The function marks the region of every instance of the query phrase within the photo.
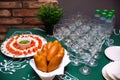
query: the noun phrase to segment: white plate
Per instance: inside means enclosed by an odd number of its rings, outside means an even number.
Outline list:
[[[106,48],[105,53],[106,56],[110,59],[114,61],[120,61],[120,46],[113,46]]]
[[[102,70],[102,74],[105,79],[108,80],[120,80],[120,61],[114,61],[116,62],[111,62],[104,66]]]
[[[108,74],[106,70],[107,68],[110,64],[105,65],[102,69],[102,73],[103,77],[107,80],[113,80]]]
[[[24,58],[33,56],[37,53],[36,52],[32,52],[25,55],[24,54],[20,55],[16,55],[8,51],[6,47],[7,42],[12,38],[10,38],[6,40],[2,43],[1,48],[1,52],[5,55],[9,57],[18,58]],[[43,45],[47,43],[46,39],[41,36],[32,34],[24,34],[22,35],[18,35],[21,36],[26,35],[24,36],[29,35],[37,36],[42,42],[42,44],[41,49]],[[35,45],[39,45],[38,44],[37,40],[34,39],[33,41],[35,42]],[[10,46],[12,46],[15,40],[16,40],[17,39],[13,40],[13,42],[10,43]],[[15,38],[17,36],[11,36]],[[20,38],[21,38],[22,37],[20,37]],[[34,47],[34,46],[33,45],[33,47]],[[15,47],[14,46],[14,48],[15,48]],[[25,49],[24,50],[25,52]]]
[[[41,79],[46,80],[51,80],[56,76],[54,75],[59,75],[64,74],[64,67],[68,65],[70,62],[69,56],[67,55],[67,51],[65,49],[65,54],[61,63],[59,67],[60,68],[58,68],[55,70],[51,72],[47,73],[41,71],[37,69],[36,65],[35,64],[34,59],[32,59],[30,60],[30,64],[31,66],[40,77]]]
[[[120,80],[120,65],[120,61],[117,61],[109,63],[109,65],[106,69],[106,70],[108,74],[113,80]],[[118,75],[119,75],[119,76],[118,77]],[[119,79],[118,79],[118,78],[119,78]]]

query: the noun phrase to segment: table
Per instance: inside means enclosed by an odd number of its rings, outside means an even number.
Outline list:
[[[0,80],[40,80],[40,78],[39,77],[31,67],[29,64],[29,60],[33,57],[29,58],[21,59],[16,59],[10,58],[4,55],[0,52]],[[85,75],[80,74],[78,70],[80,70],[78,69],[84,65],[76,66],[72,66],[71,64],[67,64],[69,65],[65,67],[65,71],[64,80],[104,80],[104,77],[103,79],[101,71],[103,67],[103,66],[110,62],[110,60],[104,55],[104,51],[108,46],[107,47],[104,43],[103,46],[103,51],[101,53],[101,58],[97,60],[98,62],[98,66],[96,67],[91,67],[92,71],[91,74],[85,76]],[[45,32],[39,30],[33,29],[10,29],[7,34],[4,40],[10,37],[13,33],[13,32],[18,31],[30,31],[34,34],[40,35],[44,37],[47,41],[53,41],[56,39],[52,37],[46,35]],[[115,30],[116,33],[113,32],[110,38],[114,40],[114,44],[112,45],[120,45],[119,40],[120,42],[120,37],[119,37],[120,35],[119,30]],[[58,75],[53,79],[56,80],[61,80]]]

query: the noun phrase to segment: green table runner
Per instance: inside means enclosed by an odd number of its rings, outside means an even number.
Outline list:
[[[29,64],[29,60],[33,57],[29,58],[21,59],[16,59],[10,58],[4,55],[0,52],[0,80],[40,80],[39,76],[38,76]],[[102,76],[101,71],[104,65],[105,65],[109,62],[111,61],[109,59],[105,57],[104,52],[104,48],[105,50],[108,46],[107,47],[104,43],[103,45],[103,51],[101,53],[101,58],[97,60],[98,62],[98,66],[96,67],[91,67],[91,72],[90,74],[85,76],[85,75],[80,74],[79,69],[79,68],[83,66],[84,65],[77,66],[73,66],[70,64],[67,66],[65,68],[64,80],[104,80],[104,78]],[[3,41],[8,38],[16,31],[31,31],[33,35],[34,34],[35,34],[43,36],[47,41],[54,41],[55,39],[55,38],[47,36],[44,32],[38,30],[32,29],[10,29],[7,34],[4,40]],[[112,45],[120,45],[120,39],[119,35],[120,36],[118,32],[120,31],[116,30],[116,33],[112,33],[111,37],[110,38],[114,40],[114,44]],[[62,80],[57,76],[53,79],[56,80],[60,80],[58,79]]]

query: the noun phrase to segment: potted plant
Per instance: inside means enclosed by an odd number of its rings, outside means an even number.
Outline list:
[[[57,4],[44,4],[46,5],[41,5],[41,6],[38,11],[37,16],[37,18],[43,21],[45,26],[46,33],[50,35],[54,35],[53,34],[54,25],[57,24],[60,19],[63,15],[63,12],[61,7]]]

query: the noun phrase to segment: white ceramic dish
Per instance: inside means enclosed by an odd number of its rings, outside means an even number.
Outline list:
[[[109,65],[106,70],[109,76],[114,80],[120,80],[120,61],[117,61],[109,63]]]
[[[110,64],[105,65],[102,69],[102,73],[103,77],[107,80],[112,80],[112,79],[108,74],[106,70],[107,68]]]
[[[107,48],[106,47],[105,54],[106,56],[113,61],[120,61],[120,46],[112,46]]]
[[[61,63],[59,67],[60,68],[58,68],[55,70],[51,72],[47,73],[41,71],[37,69],[36,65],[35,64],[34,59],[32,59],[30,60],[30,64],[31,66],[40,77],[42,80],[51,80],[56,76],[54,75],[59,75],[64,74],[64,67],[68,65],[70,62],[69,56],[67,55],[67,51],[65,51],[65,54]]]
[[[104,66],[102,70],[102,74],[105,79],[108,80],[120,80],[120,61],[114,61],[116,62],[111,62]]]
[[[18,36],[13,36],[10,38],[4,41],[1,46],[1,52],[5,55],[9,57],[18,58],[23,58],[30,57],[36,54],[37,51],[33,51],[32,52],[33,48],[38,47],[39,43],[39,41],[35,38],[34,37],[40,38],[38,39],[41,40],[42,44],[41,42],[41,49],[43,45],[47,43],[46,39],[41,36],[32,34],[26,34],[24,35],[19,35],[19,39],[18,37],[17,39]],[[14,45],[15,41],[17,44],[18,42],[19,41],[23,39],[21,38],[26,39],[28,38],[30,40],[30,43],[28,44],[26,45],[30,45],[31,42],[31,46],[32,45],[31,41],[33,40],[35,44],[35,45],[27,49],[25,48],[24,50],[20,50],[20,49],[15,47]],[[23,54],[20,55],[14,54],[7,49],[7,43],[9,46],[10,47],[15,50],[17,50],[21,52],[25,51],[28,52],[28,50],[31,50],[31,53]],[[19,45],[22,47],[25,47],[25,45],[23,46]],[[29,36],[24,38],[25,37],[22,36]],[[15,38],[12,40],[10,39]],[[9,42],[10,41],[12,42]]]

